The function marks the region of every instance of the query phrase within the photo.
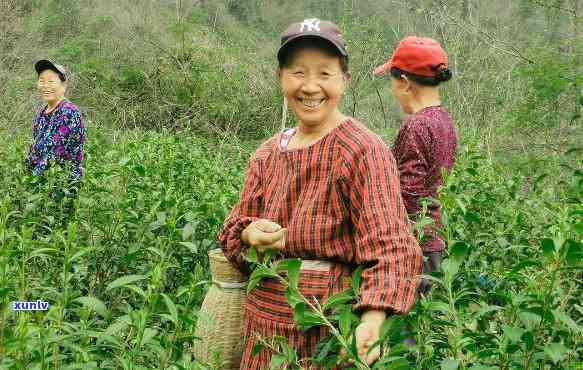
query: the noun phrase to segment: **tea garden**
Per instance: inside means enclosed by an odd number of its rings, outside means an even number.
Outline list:
[[[94,134],[88,155],[87,176],[71,217],[64,221],[60,203],[51,198],[64,174],[54,169],[49,182],[38,188],[22,166],[21,154],[26,146],[26,135],[4,136],[1,151],[2,187],[4,191],[0,205],[0,297],[2,304],[0,331],[0,354],[5,368],[194,368],[206,368],[190,356],[189,347],[197,344],[193,335],[200,305],[208,283],[206,251],[216,247],[215,235],[237,196],[249,152],[233,143],[215,143],[183,135],[134,131]],[[504,168],[485,157],[473,146],[462,147],[458,164],[441,191],[449,256],[440,273],[432,277],[435,287],[431,295],[421,300],[408,317],[419,343],[413,347],[402,346],[404,318],[390,318],[383,328],[384,355],[374,368],[512,369],[574,367],[582,355],[581,257],[583,173],[565,164],[561,177],[542,172],[530,177],[506,174]],[[342,337],[347,340],[355,318],[337,314],[350,305],[350,299],[340,300],[325,313],[332,323],[339,319]],[[51,305],[47,311],[13,312],[10,302],[42,299]],[[322,347],[318,359],[323,363],[334,363],[337,343]],[[284,347],[278,361],[295,366],[299,360]],[[580,152],[574,150],[564,155],[580,165]]]
[[[448,253],[440,271],[431,276],[433,292],[419,301],[407,317],[390,317],[382,327],[382,356],[373,369],[577,369],[583,366],[583,153],[580,122],[583,104],[580,41],[577,37],[577,1],[540,2],[410,1],[379,11],[375,1],[303,1],[278,4],[256,0],[203,2],[148,2],[7,0],[1,3],[0,101],[7,108],[0,111],[0,369],[222,369],[220,352],[205,364],[192,356],[197,322],[209,319],[198,311],[210,284],[207,251],[218,247],[215,236],[238,196],[249,157],[263,139],[277,131],[281,119],[280,98],[271,53],[278,30],[292,17],[301,17],[303,8],[316,16],[332,15],[349,36],[353,82],[342,109],[362,120],[391,143],[400,118],[383,81],[372,81],[369,71],[401,36],[412,32],[439,35],[454,56],[457,76],[446,87],[446,102],[456,119],[461,140],[455,171],[446,176],[440,194]],[[87,172],[73,208],[61,199],[66,173],[54,167],[43,182],[27,173],[22,160],[29,144],[34,95],[30,61],[38,57],[29,45],[45,45],[40,52],[59,57],[78,74],[69,96],[84,110],[88,119]],[[349,309],[358,298],[359,272],[354,273],[351,289],[322,306],[312,305],[294,289],[297,261],[258,261],[251,282],[274,276],[288,285],[299,326],[328,325],[334,334],[322,343],[312,360],[325,368],[345,360],[337,355],[343,348],[357,369],[368,368],[354,358],[351,334],[359,319]],[[304,363],[280,338],[265,338],[264,344],[276,351],[271,368],[300,369]],[[48,310],[17,311],[13,302],[48,303]],[[417,338],[414,346],[402,345],[409,333]]]

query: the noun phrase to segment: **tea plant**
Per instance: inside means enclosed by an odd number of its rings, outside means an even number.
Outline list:
[[[452,175],[446,175],[441,197],[445,222],[442,232],[447,243],[447,255],[439,272],[424,277],[434,283],[431,294],[421,298],[409,317],[417,343],[405,345],[404,341],[410,330],[401,317],[391,317],[384,323],[379,344],[385,352],[372,368],[377,369],[507,369],[553,368],[564,369],[579,363],[582,355],[583,311],[580,300],[582,293],[583,250],[582,195],[583,177],[581,171],[572,167],[558,183],[545,182],[544,187],[552,186],[553,191],[543,191],[542,176],[527,187],[521,184],[525,179],[518,175],[508,179],[500,172],[500,167],[488,161],[467,147],[461,154],[458,166]],[[277,279],[287,288],[286,299],[294,311],[294,319],[299,327],[306,330],[314,326],[325,326],[331,331],[330,337],[322,341],[312,359],[300,359],[282,337],[264,338],[256,350],[267,347],[274,352],[271,367],[276,370],[285,365],[293,369],[308,361],[324,368],[331,368],[349,360],[353,361],[355,370],[370,368],[360,360],[350,339],[359,321],[350,308],[358,299],[358,272],[353,278],[352,289],[332,297],[324,302],[314,302],[297,291],[297,283],[300,261],[295,259],[273,260],[259,260],[254,252],[247,258],[257,266],[251,276],[248,289],[252,289],[263,279]],[[346,352],[345,359],[337,355],[342,347]],[[575,159],[576,166],[580,166],[582,161]]]
[[[190,355],[189,347],[196,344],[194,330],[208,277],[206,252],[215,246],[215,236],[237,194],[246,160],[245,152],[230,145],[168,133],[118,132],[106,135],[92,131],[87,156],[87,173],[76,200],[59,195],[66,181],[67,172],[55,167],[43,178],[32,177],[23,166],[21,158],[25,151],[27,136],[2,136],[1,163],[3,176],[0,183],[4,192],[0,201],[0,360],[3,368],[80,368],[95,367],[116,369],[159,368],[206,368]],[[13,311],[12,301],[47,301],[48,311]]]

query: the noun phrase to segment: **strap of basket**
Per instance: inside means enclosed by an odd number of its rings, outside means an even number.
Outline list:
[[[246,287],[248,283],[248,281],[240,282],[225,282],[214,280],[213,282],[223,289],[241,289]]]

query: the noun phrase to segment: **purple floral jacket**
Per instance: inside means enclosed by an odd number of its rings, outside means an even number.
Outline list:
[[[51,113],[45,113],[46,105],[39,110],[33,122],[33,141],[26,158],[26,162],[34,175],[40,175],[49,168],[51,160],[64,167],[70,161],[70,179],[75,181],[80,179],[84,172],[83,163],[84,159],[85,125],[82,115],[77,107],[65,98]]]

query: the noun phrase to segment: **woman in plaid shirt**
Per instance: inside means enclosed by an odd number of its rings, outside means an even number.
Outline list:
[[[242,255],[249,246],[261,251],[277,250],[287,257],[295,257],[303,260],[299,283],[300,291],[307,297],[314,297],[323,303],[330,296],[348,288],[347,278],[356,266],[364,265],[361,288],[361,301],[355,309],[361,313],[362,322],[356,330],[357,347],[362,358],[379,336],[380,326],[387,315],[407,313],[413,303],[421,269],[421,250],[407,228],[407,215],[400,193],[397,166],[389,149],[378,137],[352,118],[344,115],[337,109],[350,78],[346,45],[337,26],[330,22],[309,19],[290,25],[283,34],[278,55],[279,73],[283,94],[298,121],[295,128],[286,130],[270,139],[259,148],[251,159],[240,200],[226,220],[219,238],[226,256],[244,272],[247,268]],[[240,369],[268,369],[272,354],[267,349],[252,357],[256,336],[284,335],[302,358],[312,356],[317,344],[328,333],[322,327],[303,332],[294,325],[292,308],[286,303],[283,286],[271,279],[263,282],[249,294],[246,306],[245,333],[246,345]],[[379,356],[378,348],[365,357],[368,363],[374,362]]]

